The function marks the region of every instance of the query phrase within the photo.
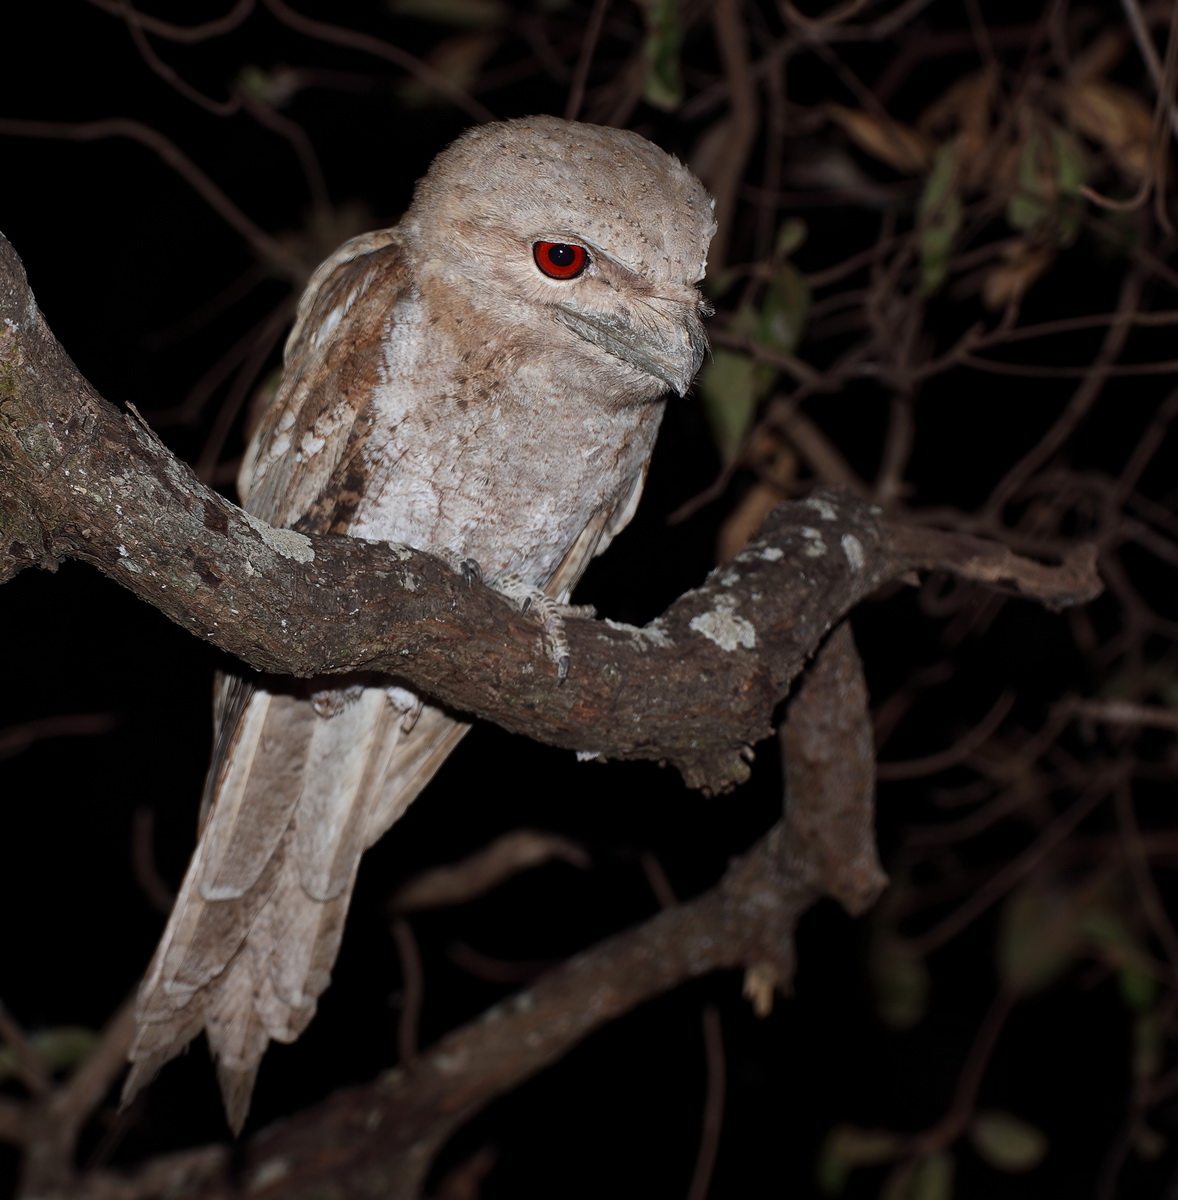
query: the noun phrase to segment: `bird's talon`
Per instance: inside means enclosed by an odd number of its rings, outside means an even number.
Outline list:
[[[517,576],[504,576],[499,579],[497,587],[504,595],[518,603],[522,614],[531,614],[540,626],[546,655],[557,667],[559,683],[567,678],[571,659],[563,619],[566,607],[539,589],[526,583]]]

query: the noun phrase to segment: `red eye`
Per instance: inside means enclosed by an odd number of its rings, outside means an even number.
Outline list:
[[[580,275],[588,264],[589,258],[587,251],[581,245],[540,241],[534,244],[534,256],[536,264],[543,273],[553,278],[563,280],[572,279]]]

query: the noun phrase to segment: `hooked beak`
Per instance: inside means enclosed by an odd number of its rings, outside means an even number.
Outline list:
[[[608,313],[589,313],[569,305],[557,305],[557,315],[561,322],[583,339],[596,345],[635,368],[657,379],[681,397],[685,395],[701,365],[707,350],[707,341],[697,306],[670,301],[659,305],[659,327],[638,326],[631,319]]]

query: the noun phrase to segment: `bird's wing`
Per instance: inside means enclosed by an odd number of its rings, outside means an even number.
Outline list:
[[[269,690],[228,675],[217,684],[217,730],[197,848],[138,998],[136,1035],[124,1097],[128,1099],[203,1028],[209,1035],[230,1122],[237,1129],[244,1121],[258,1065],[269,1040],[292,1041],[302,1032],[329,980],[361,854],[419,792],[467,728],[432,707],[407,720],[407,703],[392,704],[384,687],[344,687],[313,704],[307,693],[275,683]],[[360,485],[353,465],[370,427],[366,410],[377,380],[381,343],[396,303],[407,289],[403,253],[394,230],[346,243],[312,278],[287,347],[285,377],[253,440],[242,476],[246,508],[276,525],[296,524],[312,532],[343,532]]]
[[[303,295],[285,349],[285,370],[279,389],[255,430],[238,476],[239,492],[246,510],[278,527],[298,527],[308,533],[344,532],[356,482],[348,472],[371,427],[369,406],[381,373],[381,343],[389,328],[393,308],[410,288],[401,240],[396,228],[363,235],[345,243],[315,271]]]

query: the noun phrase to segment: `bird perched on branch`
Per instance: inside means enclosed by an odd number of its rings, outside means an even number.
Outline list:
[[[284,377],[247,450],[238,482],[244,508],[273,525],[408,544],[469,566],[494,588],[537,599],[540,612],[565,602],[589,561],[629,522],[639,499],[667,392],[686,393],[705,353],[700,284],[714,224],[711,199],[687,168],[633,132],[537,117],[472,128],[435,159],[399,226],[351,239],[315,270],[286,346]],[[308,1024],[330,979],[361,854],[398,819],[465,733],[467,725],[392,681],[333,676],[307,684],[226,676],[217,683],[215,747],[204,795],[199,842],[139,996],[126,1099],[203,1029],[208,1035],[230,1124],[240,1130],[268,1041],[293,1042]]]

